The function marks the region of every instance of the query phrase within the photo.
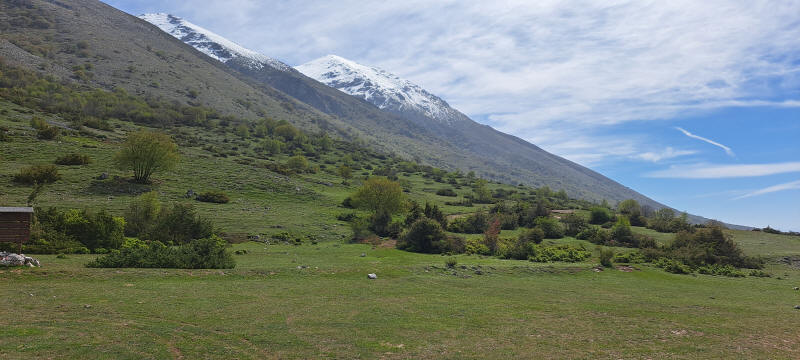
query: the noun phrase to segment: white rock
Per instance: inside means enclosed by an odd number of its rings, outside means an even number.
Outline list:
[[[368,279],[377,279],[377,275],[375,273],[371,273],[367,275]]]

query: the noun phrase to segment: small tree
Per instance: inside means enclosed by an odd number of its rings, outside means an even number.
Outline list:
[[[383,177],[372,177],[363,184],[352,197],[352,202],[356,207],[368,210],[372,212],[370,220],[370,228],[379,233],[379,235],[384,236],[388,234],[388,226],[391,221],[391,216],[403,210],[406,204],[405,196],[399,183],[395,182]]]
[[[339,175],[344,179],[347,180],[351,178],[352,178],[352,168],[346,165],[340,165],[337,170]]]
[[[158,194],[154,191],[143,194],[132,200],[124,213],[124,217],[126,222],[125,233],[129,236],[139,236],[147,233],[151,226],[153,226],[161,210],[161,205],[158,199]]]
[[[301,155],[295,155],[287,160],[286,166],[295,171],[300,172],[305,171],[309,166],[307,158]]]
[[[179,159],[178,148],[169,136],[159,132],[151,131],[138,131],[128,135],[128,137],[123,145],[121,150],[114,156],[114,161],[119,169],[132,169],[134,173],[134,181],[140,183],[148,183],[150,177],[154,172],[169,169],[175,165]]]
[[[475,201],[481,203],[487,203],[491,202],[492,198],[491,192],[488,187],[488,182],[484,179],[479,179],[475,181],[473,188],[474,193]]]

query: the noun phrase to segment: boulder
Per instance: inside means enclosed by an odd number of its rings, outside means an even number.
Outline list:
[[[377,275],[374,273],[370,273],[367,275],[368,279],[377,279]]]
[[[105,180],[109,178],[109,174],[105,172],[104,172],[99,175],[97,179],[100,180]]]

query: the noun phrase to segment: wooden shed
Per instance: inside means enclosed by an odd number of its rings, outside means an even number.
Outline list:
[[[32,207],[0,207],[0,242],[11,242],[19,244],[19,251],[22,252],[22,245],[30,239],[31,226],[34,211]]]

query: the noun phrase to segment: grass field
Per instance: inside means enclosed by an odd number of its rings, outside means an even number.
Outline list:
[[[1,270],[0,316],[6,319],[0,338],[0,357],[6,359],[29,358],[372,358],[687,358],[757,358],[794,359],[800,357],[799,311],[792,308],[800,302],[800,294],[791,287],[800,285],[800,271],[781,266],[770,267],[781,272],[771,278],[734,278],[676,275],[640,265],[633,273],[610,269],[598,273],[591,270],[594,264],[543,264],[459,255],[455,270],[445,269],[443,256],[407,253],[388,248],[330,242],[313,245],[265,245],[251,242],[234,246],[249,253],[237,256],[238,266],[230,270],[86,269],[82,265],[94,255],[71,255],[66,259],[40,255],[45,266],[38,269]],[[366,280],[366,273],[378,273],[378,280]]]

